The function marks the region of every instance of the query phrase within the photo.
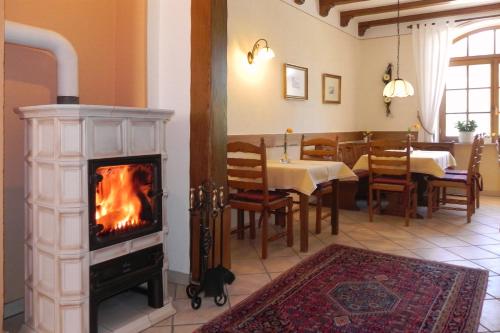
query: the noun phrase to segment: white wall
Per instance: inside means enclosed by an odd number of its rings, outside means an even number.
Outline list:
[[[361,113],[357,123],[357,128],[361,130],[404,131],[409,127],[417,122],[417,118],[418,102],[417,95],[405,98],[393,98],[391,105],[391,111],[392,115],[388,117],[385,116],[385,105],[383,102],[382,92],[384,87],[382,77],[389,62],[393,64],[393,79],[396,75],[397,45],[397,39],[394,35],[393,37],[386,37],[362,40],[360,50],[361,55],[360,60],[361,69],[360,83],[357,97],[359,100],[359,109]],[[416,87],[416,72],[414,64],[412,46],[412,40],[411,35],[402,35],[401,40],[400,63],[400,77],[410,82]]]
[[[356,127],[356,112],[358,108],[356,96],[356,88],[359,69],[360,41],[355,38],[283,1],[275,0],[229,0],[228,5],[228,134],[282,133],[288,126],[299,132],[349,131]],[[305,101],[284,100],[283,95],[283,63],[288,63],[309,68],[309,100]],[[342,101],[341,105],[331,104],[322,104],[321,88],[321,76],[323,72],[342,76]],[[266,38],[277,56],[266,64],[249,65],[245,56],[258,38]]]
[[[169,261],[169,270],[184,273],[189,273],[189,218],[188,210],[189,194],[189,173],[190,109],[190,53],[191,33],[190,1],[166,0],[148,0],[148,107],[173,109],[175,114],[167,127],[168,152],[169,158],[167,164],[167,187],[168,191],[167,208],[167,219],[169,227],[169,232],[167,240],[167,249]]]

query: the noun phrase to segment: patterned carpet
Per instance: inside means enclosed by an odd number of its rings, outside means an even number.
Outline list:
[[[197,332],[397,332],[476,332],[487,285],[488,275],[487,271],[416,259],[391,255],[339,245],[331,245],[296,266],[233,308],[201,327]]]

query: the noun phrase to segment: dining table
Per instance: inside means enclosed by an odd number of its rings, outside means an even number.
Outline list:
[[[300,252],[307,252],[309,247],[308,237],[309,215],[309,199],[319,185],[326,185],[331,184],[332,188],[331,213],[330,219],[332,230],[332,234],[338,234],[339,230],[338,197],[338,182],[341,180],[356,180],[357,176],[344,162],[329,161],[303,160],[292,160],[286,163],[276,160],[267,160],[267,169],[268,187],[273,189],[291,191],[299,194],[300,208]]]
[[[448,151],[413,150],[410,154],[410,172],[415,173],[429,175],[440,178],[444,176],[447,168],[454,167],[456,166],[456,161],[452,154]],[[368,155],[364,153],[358,160],[352,168],[354,170],[368,170]],[[399,157],[381,157],[381,159],[397,158]]]
[[[412,173],[412,177],[417,183],[417,188],[418,206],[425,206],[427,203],[426,195],[427,179],[430,176],[440,178],[444,176],[446,172],[446,169],[455,167],[457,165],[454,156],[448,151],[412,150],[410,154],[410,172]],[[358,160],[352,168],[354,171],[365,170],[369,170],[368,161],[368,155],[364,153]],[[386,213],[400,215],[399,207],[386,208]],[[382,159],[388,159],[401,158],[403,157],[378,157]],[[422,218],[418,213],[415,217]]]

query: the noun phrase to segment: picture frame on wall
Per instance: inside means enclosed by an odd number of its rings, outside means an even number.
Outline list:
[[[337,75],[329,74],[322,74],[322,89],[323,103],[328,104],[341,104],[341,76]]]
[[[286,63],[284,65],[284,99],[301,100],[308,100],[308,68],[298,66]]]

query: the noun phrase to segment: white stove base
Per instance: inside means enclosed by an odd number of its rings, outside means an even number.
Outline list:
[[[147,296],[136,292],[129,291],[111,298],[101,303],[99,307],[99,333],[138,333],[174,315],[176,311],[172,304],[172,300],[168,298],[168,302],[164,307],[157,309],[152,308],[147,305]],[[33,329],[24,325],[19,333],[36,333]]]

